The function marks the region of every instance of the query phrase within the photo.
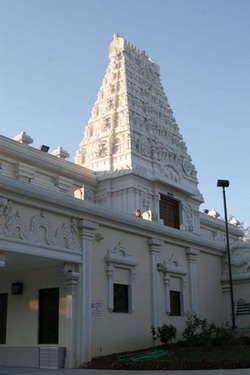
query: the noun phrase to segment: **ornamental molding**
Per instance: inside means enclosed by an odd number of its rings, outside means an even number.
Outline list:
[[[108,251],[107,256],[106,254],[105,261],[109,264],[113,264],[118,265],[125,268],[129,268],[134,267],[138,265],[138,263],[132,256],[128,254],[127,250],[121,242],[119,242],[115,247],[114,249]]]
[[[75,219],[71,218],[70,225],[66,225],[64,222],[61,226],[54,230],[52,220],[46,216],[41,211],[40,215],[33,216],[29,223],[26,219],[22,218],[18,211],[16,211],[16,214],[12,216],[8,216],[6,221],[4,225],[0,227],[0,236],[7,238],[18,238],[25,241],[32,242],[38,242],[38,237],[40,228],[45,228],[45,240],[48,245],[53,246],[59,246],[60,248],[75,249],[79,249],[80,246],[78,240],[78,230],[77,223]]]
[[[163,271],[164,273],[168,273],[173,275],[184,276],[188,273],[180,263],[178,259],[179,258],[174,257],[174,255],[172,255],[168,261],[164,261],[164,263],[158,265],[158,269],[159,271]]]

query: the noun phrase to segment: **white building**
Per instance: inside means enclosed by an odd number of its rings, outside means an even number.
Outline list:
[[[110,61],[74,164],[65,160],[69,156],[61,146],[50,154],[31,147],[32,139],[24,131],[12,140],[0,136],[0,365],[40,367],[76,367],[96,356],[152,346],[150,327],[172,322],[180,331],[184,328],[185,314],[192,313],[218,323],[231,319],[229,284],[225,240],[225,221],[198,211],[203,199],[198,189],[196,172],[160,82],[159,67],[146,54],[119,36],[115,35],[110,47]],[[228,224],[232,257],[236,321],[238,327],[243,330],[250,327],[250,246],[242,241],[242,233],[236,225]],[[133,215],[136,210],[143,218]]]

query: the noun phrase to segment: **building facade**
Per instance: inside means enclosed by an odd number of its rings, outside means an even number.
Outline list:
[[[185,315],[191,313],[218,323],[231,319],[230,295],[225,240],[225,223],[217,218],[199,211],[199,206],[203,199],[198,187],[197,174],[161,85],[158,65],[142,51],[116,34],[110,46],[110,61],[88,124],[74,163],[67,161],[68,153],[61,147],[50,153],[33,148],[31,137],[24,132],[12,139],[0,136],[0,361],[0,365],[40,367],[76,367],[96,356],[149,347],[153,344],[149,327],[169,323],[176,326],[180,335],[184,327]],[[228,224],[232,257],[236,320],[237,326],[243,330],[250,327],[249,291],[250,252],[249,245],[242,241],[243,234],[236,225]]]

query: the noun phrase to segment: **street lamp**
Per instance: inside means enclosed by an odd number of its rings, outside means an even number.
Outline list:
[[[235,334],[236,327],[235,322],[234,303],[233,288],[232,275],[231,258],[230,251],[229,238],[228,223],[227,214],[226,197],[225,188],[229,186],[229,180],[219,180],[218,179],[217,184],[218,187],[222,187],[223,191],[224,212],[225,218],[226,237],[227,247],[228,262],[229,272],[229,274],[230,292],[231,300],[232,322],[232,329]]]

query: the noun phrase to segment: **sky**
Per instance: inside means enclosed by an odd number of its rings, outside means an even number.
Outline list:
[[[249,196],[250,174],[247,169],[249,165],[250,113],[250,0],[0,0],[0,134],[12,138],[23,130],[34,139],[33,148],[43,144],[50,145],[50,152],[60,145],[72,155],[69,160],[73,161],[87,123],[108,64],[108,49],[114,33],[118,33],[137,47],[143,50],[160,66],[161,80],[183,137],[198,173],[199,187],[205,201],[200,209],[216,209],[224,218],[222,189],[217,187],[217,179],[228,179],[230,184],[226,191],[228,216],[233,215],[247,227],[250,223],[250,201]]]

